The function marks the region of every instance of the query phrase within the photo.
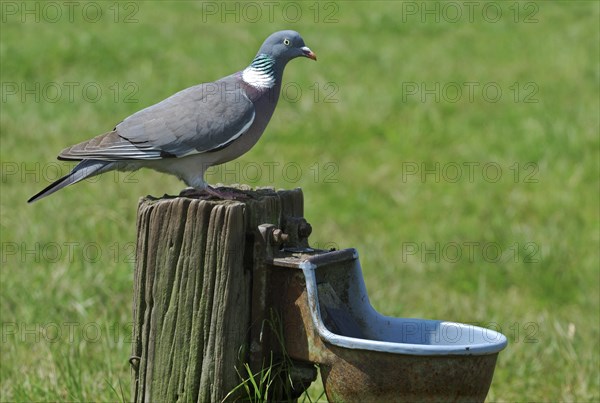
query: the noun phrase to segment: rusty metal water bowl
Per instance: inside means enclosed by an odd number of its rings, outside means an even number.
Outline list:
[[[316,251],[312,253],[290,253],[274,257],[271,262],[271,277],[279,299],[276,303],[283,304],[284,337],[286,350],[292,359],[319,364],[327,397],[330,402],[467,401],[484,401],[491,383],[498,353],[507,345],[506,336],[486,328],[447,321],[388,317],[376,312],[369,301],[357,252],[354,248],[337,251]]]

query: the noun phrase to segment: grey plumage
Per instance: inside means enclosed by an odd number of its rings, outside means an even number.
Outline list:
[[[175,175],[188,185],[200,190],[209,187],[204,180],[204,172],[211,166],[228,162],[246,153],[259,139],[271,118],[279,97],[284,67],[290,59],[302,56],[316,60],[315,54],[307,47],[299,34],[294,31],[278,31],[267,38],[251,64],[245,69],[214,82],[201,84],[185,89],[158,103],[142,110],[126,118],[111,131],[65,149],[59,154],[58,159],[81,161],[69,174],[53,183],[27,201],[36,201],[80,180],[112,170],[134,170],[144,167]]]

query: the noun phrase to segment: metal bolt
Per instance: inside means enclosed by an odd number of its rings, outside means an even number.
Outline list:
[[[281,229],[274,229],[272,233],[272,239],[273,243],[278,244],[280,244],[288,241],[289,237],[289,235],[284,233]]]
[[[299,238],[308,238],[312,232],[312,226],[305,220],[303,220],[300,224],[298,228],[298,234]]]

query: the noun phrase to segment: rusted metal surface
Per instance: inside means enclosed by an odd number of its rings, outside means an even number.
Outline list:
[[[341,348],[331,345],[327,345],[336,358],[332,364],[321,366],[321,373],[328,400],[332,402],[412,402],[416,401],[427,402],[461,402],[484,401],[492,380],[497,354],[477,356],[410,356]]]

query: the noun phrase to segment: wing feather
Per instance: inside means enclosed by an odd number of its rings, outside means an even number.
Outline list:
[[[151,160],[169,157],[180,157],[207,152],[213,150],[223,148],[248,131],[255,119],[255,111],[253,103],[248,99],[235,76],[230,76],[213,83],[202,84],[183,90],[160,102],[130,116],[117,125],[114,130],[68,148],[60,152],[59,159],[93,159],[114,161],[130,159]]]

